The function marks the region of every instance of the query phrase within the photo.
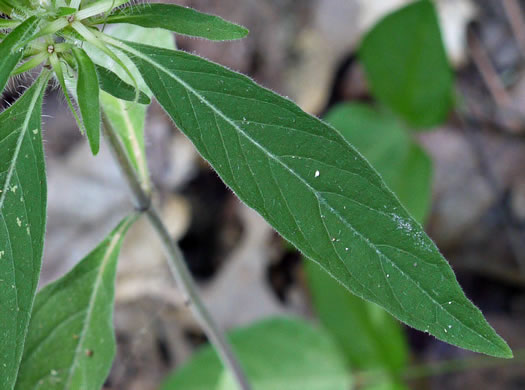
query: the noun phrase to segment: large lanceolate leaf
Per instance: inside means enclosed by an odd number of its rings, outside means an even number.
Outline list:
[[[32,315],[16,388],[21,390],[32,389],[64,389],[100,390],[109,372],[115,353],[115,341],[113,327],[114,286],[118,254],[125,233],[136,217],[130,217],[125,220],[92,252],[66,275],[57,281],[47,286],[38,293]]]
[[[20,360],[40,272],[46,219],[46,206],[47,194],[44,157],[41,133],[41,107],[43,94],[48,77],[41,77],[16,103],[7,110],[0,114],[0,389],[10,389],[14,384]]]
[[[274,318],[257,323],[249,327],[232,332],[230,340],[254,390],[350,390],[352,382],[339,351],[330,337],[324,332],[299,319],[285,318]],[[220,362],[214,351],[207,347],[201,351],[185,366],[166,381],[161,390],[237,390],[237,386],[226,371],[222,369]]]
[[[0,94],[4,88],[11,73],[23,56],[23,47],[18,47],[20,42],[24,41],[35,32],[40,22],[40,20],[35,17],[29,18],[13,30],[0,44]]]
[[[163,28],[184,35],[194,36],[214,40],[233,40],[245,37],[248,33],[248,29],[215,16],[201,13],[193,9],[171,4],[141,4],[118,10],[104,20],[107,23],[124,23],[135,24],[144,27]]]
[[[464,295],[451,268],[419,224],[413,220],[368,162],[333,128],[300,110],[295,104],[259,86],[246,77],[193,55],[132,43],[106,39],[129,53],[141,72],[144,79],[160,103],[179,127],[192,141],[202,155],[244,202],[255,209],[282,235],[355,294],[379,304],[401,320],[418,329],[426,331],[451,344],[496,356],[508,357],[512,355],[510,349],[488,324],[481,313]]]
[[[446,54],[435,7],[430,0],[419,0],[387,16],[374,27],[364,38],[359,54],[364,66],[373,93],[381,100],[414,126],[425,127],[435,126],[445,119],[451,107],[453,78]]]

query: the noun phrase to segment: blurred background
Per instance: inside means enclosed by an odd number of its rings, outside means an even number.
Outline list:
[[[522,352],[525,347],[525,50],[524,0],[436,0],[442,34],[455,79],[456,105],[439,123],[408,135],[425,157],[411,164],[409,177],[422,177],[418,183],[407,184],[410,194],[421,201],[412,209],[451,264],[468,297],[481,309],[493,326],[506,339],[517,355],[515,362],[487,360],[441,342],[428,335],[404,327],[369,305],[361,304],[326,281],[258,215],[242,205],[198,154],[156,103],[149,108],[146,130],[147,151],[158,204],[174,237],[179,239],[190,269],[200,285],[205,302],[221,327],[227,330],[273,316],[287,314],[301,317],[330,330],[346,357],[358,388],[367,388],[369,369],[395,366],[408,389],[525,389],[525,365]],[[248,75],[261,84],[297,102],[305,111],[328,118],[342,133],[347,125],[355,131],[379,131],[365,142],[357,135],[347,135],[370,149],[391,139],[380,132],[398,125],[386,114],[380,123],[366,121],[378,107],[358,53],[364,35],[386,14],[410,2],[402,0],[192,0],[175,2],[245,25],[251,32],[245,40],[220,44],[177,36],[178,48],[200,55]],[[169,275],[160,244],[145,221],[139,221],[128,236],[119,264],[115,317],[118,352],[106,389],[157,390],[165,377],[185,362],[207,340],[182,301],[181,295]],[[132,207],[125,184],[107,149],[93,159],[58,90],[51,90],[45,106],[45,143],[49,177],[49,220],[41,285],[60,277],[97,244]]]

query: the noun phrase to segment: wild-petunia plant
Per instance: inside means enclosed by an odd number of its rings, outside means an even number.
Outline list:
[[[151,202],[141,120],[132,116],[154,97],[202,155],[243,202],[257,211],[285,238],[353,294],[376,303],[403,322],[451,344],[485,354],[508,358],[513,354],[462,291],[451,268],[435,246],[361,154],[332,127],[298,108],[294,103],[254,83],[251,79],[192,54],[142,43],[131,34],[122,40],[105,31],[108,24],[130,24],[218,41],[240,39],[249,33],[242,27],[182,6],[163,4],[131,4],[124,0],[28,0],[24,1],[0,0],[2,39],[0,46],[0,86],[3,91],[10,77],[39,68],[39,76],[20,98],[0,116],[0,389],[101,389],[116,352],[112,323],[115,271],[119,248],[129,226],[141,213],[148,218],[165,246],[174,275],[196,317],[241,389],[251,388],[229,345],[203,306],[177,246],[168,233]],[[101,244],[64,277],[43,289],[35,298],[41,264],[46,218],[46,180],[41,131],[41,108],[46,88],[52,78],[58,81],[81,131],[86,135],[93,154],[99,152],[102,124],[109,144],[128,181],[137,207]]]

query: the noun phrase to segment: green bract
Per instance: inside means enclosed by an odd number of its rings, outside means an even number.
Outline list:
[[[77,48],[73,48],[73,53],[77,62],[78,79],[77,84],[77,97],[82,119],[92,152],[96,155],[99,151],[100,137],[100,125],[101,117],[99,103],[99,78],[94,64],[84,50]]]
[[[31,17],[13,30],[0,44],[0,90],[3,90],[10,75],[23,56],[23,47],[19,47],[20,41],[33,34],[37,28],[40,22],[36,17]]]

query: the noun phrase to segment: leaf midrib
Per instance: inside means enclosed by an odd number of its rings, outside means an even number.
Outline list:
[[[139,169],[139,174],[143,181],[145,186],[147,186],[148,177],[146,165],[146,162],[140,147],[138,138],[136,137],[135,128],[134,124],[133,124],[129,114],[129,111],[126,107],[126,103],[120,99],[117,99],[119,106],[122,111],[124,120],[127,126],[131,130],[127,134],[129,139],[131,142],[134,153],[134,158],[136,159]]]
[[[0,214],[5,225],[6,224],[3,209],[4,203],[8,193],[11,180],[16,169],[16,165],[23,141],[28,129],[29,122],[32,116],[38,100],[39,100],[41,91],[35,91],[34,95],[28,108],[21,129],[13,132],[13,133],[20,132],[12,159],[9,166],[2,192],[0,195]],[[14,284],[17,285],[16,278],[16,273],[14,259],[12,260]],[[19,300],[18,293],[18,288],[14,288],[15,298],[17,308]],[[13,256],[13,250],[10,238],[8,234],[7,238],[10,246],[11,256]],[[7,232],[9,232],[7,225],[5,227]]]
[[[86,311],[86,317],[80,337],[79,337],[77,346],[75,350],[74,357],[68,372],[67,382],[64,388],[67,389],[71,388],[71,383],[79,358],[81,355],[81,349],[85,340],[87,330],[89,326],[87,325],[90,321],[93,313],[94,306],[100,287],[103,276],[110,259],[122,236],[122,232],[127,228],[125,224],[113,237],[110,242],[106,252],[105,253],[94,285],[93,286],[92,293],[89,300],[88,307]]]
[[[0,196],[0,214],[2,211],[3,207],[7,193],[13,174],[16,169],[16,165],[24,137],[27,132],[29,122],[33,113],[33,111],[40,96],[41,91],[37,91],[34,95],[29,106],[21,129],[19,136],[8,171],[2,191],[2,193]]]
[[[449,315],[471,332],[488,342],[499,350],[501,348],[491,340],[478,332],[451,313],[441,304],[437,301],[424,289],[420,285],[401,269],[365,236],[358,231],[331,206],[325,198],[319,196],[319,192],[312,187],[307,181],[250,136],[232,120],[225,115],[221,110],[216,107],[197,91],[166,68],[146,55],[145,55],[119,40],[119,44],[124,45],[127,51],[149,63],[155,66],[197,97],[202,103],[206,105],[215,113],[228,123],[248,140],[275,161],[303,183],[315,196],[318,202],[323,204],[342,222],[352,231],[356,234],[372,249],[383,259],[389,263],[395,268],[418,289],[443,311]],[[345,264],[337,252],[335,252],[340,261]]]

